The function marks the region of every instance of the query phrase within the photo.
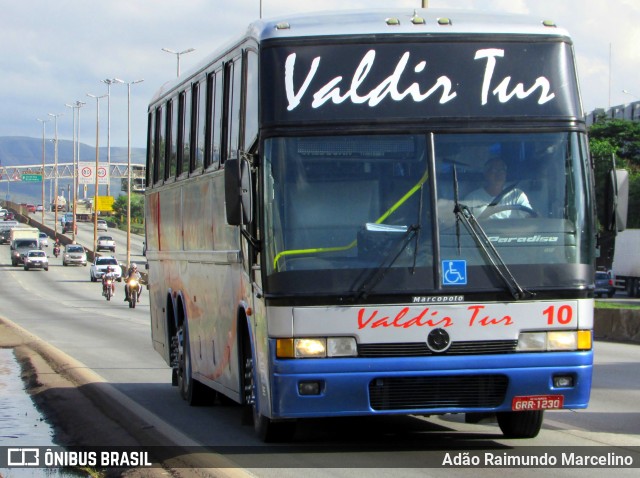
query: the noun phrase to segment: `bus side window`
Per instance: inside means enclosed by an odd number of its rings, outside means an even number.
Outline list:
[[[153,185],[154,164],[155,148],[155,110],[149,111],[148,124],[147,158],[146,173],[146,184]]]
[[[195,151],[193,151],[193,157],[194,161],[192,166],[192,172],[197,172],[202,170],[204,165],[205,155],[207,103],[206,84],[206,79],[194,85],[193,93],[194,97],[193,103],[196,110],[194,115],[196,119],[194,129],[195,138],[193,143],[195,147]]]
[[[222,72],[218,70],[215,74],[215,83],[213,86],[213,104],[212,115],[211,138],[211,143],[210,147],[211,153],[211,161],[214,168],[219,168],[221,159],[221,146],[222,124],[222,109],[223,87]]]
[[[180,176],[189,172],[190,150],[191,110],[191,90],[187,90],[180,93],[179,100],[178,133],[178,154],[177,175]]]
[[[238,58],[226,64],[224,75],[224,107],[223,120],[224,124],[223,137],[225,142],[223,145],[223,156],[222,160],[238,158],[240,120],[242,71],[241,68],[241,59]]]
[[[246,79],[245,108],[245,123],[243,149],[247,150],[252,146],[256,139],[258,134],[258,69],[258,56],[256,52],[252,51],[247,51]]]
[[[165,173],[165,179],[175,179],[177,167],[178,147],[178,105],[174,98],[167,103],[168,110],[167,119],[167,143],[168,148],[167,157],[167,162],[168,162]]]
[[[161,184],[164,177],[165,160],[166,152],[165,144],[166,136],[165,132],[166,124],[166,106],[159,106],[156,111],[155,126],[156,133],[155,138],[155,157],[154,180],[154,184]]]

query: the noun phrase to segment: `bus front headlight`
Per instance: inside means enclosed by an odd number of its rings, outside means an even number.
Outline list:
[[[357,347],[355,338],[351,337],[317,337],[313,338],[285,338],[276,340],[276,354],[278,358],[315,358],[338,357],[352,357],[357,356]]]
[[[589,350],[592,348],[592,335],[590,330],[580,330],[576,331],[550,331],[520,332],[516,352],[556,351]]]
[[[322,338],[299,338],[294,340],[294,353],[296,358],[319,358],[326,357],[326,339]]]

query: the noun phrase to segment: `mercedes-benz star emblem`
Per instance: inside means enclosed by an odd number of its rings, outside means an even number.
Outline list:
[[[438,328],[433,330],[428,334],[427,341],[427,346],[431,351],[435,353],[439,353],[443,352],[447,350],[451,344],[450,336],[443,328]]]

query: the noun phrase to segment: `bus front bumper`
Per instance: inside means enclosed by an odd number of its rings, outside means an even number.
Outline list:
[[[591,388],[593,351],[573,352],[524,353],[496,355],[412,357],[367,359],[359,358],[312,359],[276,359],[272,351],[271,418],[291,418],[396,414],[430,414],[509,411],[521,409],[522,397],[545,397],[553,401],[551,407],[574,409],[587,407]]]

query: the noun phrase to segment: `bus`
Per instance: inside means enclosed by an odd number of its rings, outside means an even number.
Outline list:
[[[253,22],[241,38],[216,52],[191,71],[161,86],[148,107],[148,154],[146,168],[146,232],[152,343],[172,369],[172,382],[189,405],[201,404],[217,394],[247,407],[257,434],[265,441],[293,439],[297,421],[307,418],[388,415],[494,414],[505,437],[535,438],[547,409],[580,409],[588,406],[593,362],[594,263],[597,243],[593,174],[571,40],[567,31],[544,19],[489,13],[420,9],[317,13]],[[502,176],[501,191],[488,193],[488,175]],[[488,204],[477,204],[483,187]]]

